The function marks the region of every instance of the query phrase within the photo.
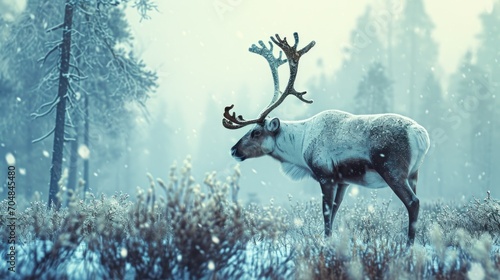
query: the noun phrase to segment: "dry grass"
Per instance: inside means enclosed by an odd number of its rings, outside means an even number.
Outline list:
[[[86,202],[77,200],[70,194],[68,207],[58,211],[48,210],[45,203],[35,201],[23,212],[18,214],[16,234],[18,238],[18,261],[16,274],[9,273],[4,264],[0,265],[0,279],[87,279],[91,278],[126,279],[310,279],[465,279],[474,275],[492,279],[500,279],[500,202],[490,197],[461,205],[442,203],[423,205],[418,226],[416,245],[406,249],[406,212],[403,208],[391,209],[387,200],[368,210],[366,206],[375,202],[375,198],[357,199],[354,206],[341,209],[335,223],[334,236],[326,241],[323,236],[319,201],[299,203],[290,198],[290,205],[284,208],[270,203],[264,206],[254,204],[244,205],[237,201],[239,171],[236,167],[233,175],[221,183],[213,172],[208,174],[203,184],[197,184],[190,174],[191,164],[187,159],[181,169],[172,166],[167,183],[149,176],[150,185],[147,190],[138,189],[136,199],[131,199],[125,194],[117,194],[110,197],[89,195]],[[6,214],[1,212],[0,225],[6,226]],[[1,231],[1,239],[6,240],[6,231]],[[0,206],[2,211],[7,208],[4,201]],[[2,247],[1,254],[5,256],[6,248]]]

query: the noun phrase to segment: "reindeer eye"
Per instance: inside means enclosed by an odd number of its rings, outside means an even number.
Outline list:
[[[251,134],[252,139],[253,138],[258,137],[261,135],[261,131],[259,130],[253,130]]]

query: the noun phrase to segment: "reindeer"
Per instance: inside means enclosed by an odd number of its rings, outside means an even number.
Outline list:
[[[278,118],[267,118],[268,114],[281,104],[291,94],[307,104],[313,100],[306,100],[303,96],[306,92],[299,92],[294,89],[294,83],[297,75],[299,59],[315,45],[314,41],[298,51],[298,34],[294,33],[295,44],[291,47],[285,38],[281,39],[279,35],[272,37],[268,47],[260,40],[260,48],[253,44],[249,51],[263,56],[267,61],[271,69],[274,83],[274,95],[271,102],[258,118],[249,120],[230,112],[233,108],[234,104],[225,108],[223,126],[229,129],[238,129],[251,124],[256,124],[231,149],[232,156],[238,161],[267,155],[279,161],[285,174],[296,180],[309,176],[320,183],[322,194],[322,210],[324,221],[324,232],[327,237],[332,235],[332,223],[350,183],[370,188],[380,188],[389,186],[404,204],[409,214],[408,245],[414,244],[415,226],[419,212],[419,200],[416,196],[416,187],[418,176],[418,170],[429,148],[429,137],[427,131],[413,120],[400,115],[393,114],[355,115],[346,112],[335,110],[324,111],[308,119],[299,121],[283,121]],[[278,67],[287,61],[289,66],[290,76],[285,90],[281,93],[279,87]],[[273,54],[273,43],[279,46],[286,56],[286,60],[282,58],[282,51],[277,58]]]

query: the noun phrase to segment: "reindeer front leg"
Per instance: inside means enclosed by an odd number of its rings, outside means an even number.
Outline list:
[[[324,220],[325,236],[329,237],[332,233],[332,224],[334,208],[334,195],[337,191],[338,185],[331,180],[321,179],[320,184],[322,192],[323,199],[322,200],[322,207]]]

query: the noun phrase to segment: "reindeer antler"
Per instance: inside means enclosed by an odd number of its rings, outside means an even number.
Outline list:
[[[268,62],[272,72],[274,84],[274,93],[272,101],[260,115],[257,119],[246,120],[240,115],[237,116],[229,111],[235,106],[233,105],[225,107],[223,123],[224,127],[231,129],[237,129],[250,124],[259,123],[263,123],[268,114],[282,103],[288,95],[294,95],[300,100],[306,103],[312,103],[312,100],[307,100],[302,97],[307,92],[297,92],[294,88],[294,84],[298,70],[298,65],[300,57],[311,49],[315,45],[315,41],[310,42],[307,46],[298,51],[297,52],[297,47],[299,40],[298,34],[295,31],[294,36],[295,42],[293,46],[289,45],[285,38],[281,39],[278,34],[271,38],[272,42],[269,43],[270,47],[268,49],[262,41],[259,40],[260,48],[255,45],[255,44],[250,47],[249,51],[262,55]],[[278,67],[285,63],[287,61],[288,61],[290,72],[289,80],[284,92],[280,94],[279,86]],[[283,61],[281,50],[278,59],[272,54],[273,46],[272,41],[282,49],[288,59]]]
[[[268,62],[272,73],[274,88],[274,95],[270,105],[277,99],[280,93],[279,84],[278,68],[282,65],[288,60],[282,58],[282,51],[280,51],[277,59],[273,54],[273,45],[271,41],[269,41],[269,47],[268,49],[262,40],[258,42],[261,47],[260,48],[253,44],[249,49],[249,51],[260,55],[264,57]]]

